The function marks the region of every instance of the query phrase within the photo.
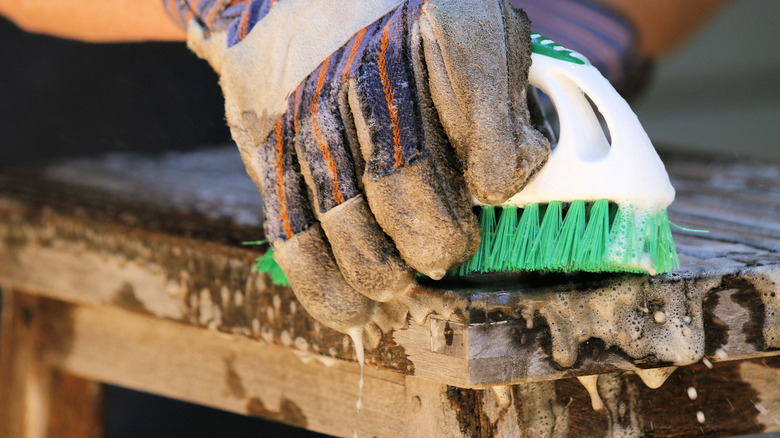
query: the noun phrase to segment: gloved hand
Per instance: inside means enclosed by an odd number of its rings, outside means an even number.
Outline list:
[[[472,212],[472,195],[481,202],[499,204],[518,191],[549,156],[549,142],[530,125],[525,93],[530,56],[529,19],[504,0],[200,0],[169,0],[167,5],[188,28],[188,43],[193,50],[211,63],[219,75],[226,101],[226,117],[250,175],[259,187],[265,204],[265,228],[275,256],[304,307],[320,322],[345,333],[368,322],[378,303],[404,293],[413,285],[416,270],[436,280],[471,256],[480,243],[480,228]]]

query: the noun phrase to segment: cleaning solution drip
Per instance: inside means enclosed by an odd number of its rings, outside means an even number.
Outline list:
[[[591,375],[589,376],[578,376],[577,378],[581,384],[585,387],[591,399],[592,408],[596,411],[602,410],[605,407],[598,391],[598,375]]]
[[[360,367],[359,394],[356,403],[356,413],[359,414],[362,406],[362,397],[364,385],[364,360],[365,358],[363,341],[362,336],[362,327],[357,327],[350,330],[347,334],[351,338],[356,353],[356,357]],[[358,436],[356,427],[353,431],[353,437],[357,438]]]
[[[356,352],[356,357],[360,367],[359,394],[356,404],[356,410],[358,414],[362,406],[362,396],[364,384],[364,349],[362,337],[362,328],[355,328],[347,332],[352,341]]]

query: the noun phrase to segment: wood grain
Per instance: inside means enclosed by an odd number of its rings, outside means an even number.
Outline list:
[[[769,163],[737,163],[679,155],[665,158],[678,195],[669,215],[680,226],[711,231],[674,230],[682,268],[659,277],[592,275],[563,276],[499,275],[433,283],[424,281],[406,298],[413,306],[406,325],[369,340],[363,410],[356,414],[358,368],[350,339],[317,323],[304,312],[289,289],[272,285],[266,276],[250,272],[263,247],[241,247],[241,241],[260,239],[259,199],[243,174],[225,160],[234,150],[217,150],[196,156],[162,157],[119,156],[71,162],[33,171],[0,173],[0,284],[7,293],[0,354],[0,382],[13,382],[0,388],[0,426],[12,436],[23,436],[24,426],[79,430],[83,437],[98,431],[90,425],[99,413],[99,388],[92,382],[107,382],[284,422],[339,436],[418,436],[612,436],[638,434],[646,436],[722,436],[777,430],[780,411],[774,356],[780,354],[780,165]],[[620,310],[646,321],[643,330],[657,330],[651,321],[657,309],[689,317],[690,328],[703,330],[702,342],[686,344],[715,368],[695,365],[679,369],[660,390],[648,390],[630,370],[669,366],[655,354],[633,356],[595,336],[577,343],[570,352],[556,331],[571,309],[554,304],[562,298],[601,308],[612,303],[600,298],[616,280],[634,288]],[[66,393],[85,400],[82,429],[44,413]],[[597,374],[606,411],[593,412],[586,391],[573,377]],[[406,317],[407,308],[385,306],[382,311]],[[19,394],[36,402],[29,405],[8,402]],[[28,327],[24,314],[47,315]],[[562,353],[574,359],[570,367],[559,366]],[[701,397],[691,401],[687,388],[696,387]],[[509,407],[501,400],[498,394],[512,394]],[[27,381],[45,382],[38,386],[19,383]],[[706,422],[696,421],[700,410]]]
[[[36,438],[97,438],[102,436],[102,389],[98,383],[78,378],[63,372],[50,361],[51,350],[48,345],[54,340],[69,336],[67,315],[62,313],[58,303],[27,294],[6,290],[3,294],[3,311],[0,348],[0,429],[1,437]]]
[[[360,373],[358,365],[347,361],[324,362],[312,355],[299,355],[282,346],[266,345],[125,310],[108,307],[70,304],[47,299],[36,299],[43,304],[40,316],[61,329],[42,343],[48,363],[67,374],[125,386],[248,415],[261,416],[337,436],[366,435],[384,437],[465,436],[473,437],[550,436],[602,437],[638,434],[642,436],[724,436],[780,430],[775,418],[780,407],[780,361],[773,359],[723,362],[711,368],[699,365],[679,368],[659,390],[649,389],[631,372],[601,374],[598,387],[606,409],[594,412],[586,390],[573,378],[511,386],[509,404],[502,405],[494,390],[459,388],[386,370],[366,369],[361,413],[355,411]],[[696,419],[699,410],[706,417],[703,424]],[[689,396],[692,386],[698,393],[694,400]],[[16,294],[23,301],[37,298]]]

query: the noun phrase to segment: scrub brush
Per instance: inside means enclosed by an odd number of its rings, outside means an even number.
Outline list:
[[[545,164],[524,188],[501,206],[486,205],[474,200],[482,230],[482,241],[474,257],[448,274],[458,276],[479,273],[514,271],[570,272],[629,272],[654,274],[671,271],[679,266],[666,209],[674,199],[675,193],[664,166],[637,118],[627,103],[585,57],[535,33],[532,38],[532,62],[529,72],[529,83],[549,96],[558,113],[560,128],[559,139]],[[275,283],[283,285],[286,281],[270,250],[258,260],[256,270],[270,273]],[[586,94],[603,115],[611,136],[611,144],[606,138]]]
[[[529,83],[549,96],[559,115],[560,137],[547,162],[523,189],[500,206],[484,205],[475,200],[482,229],[482,242],[474,257],[449,274],[456,275],[504,271],[591,272],[634,272],[654,274],[669,271],[679,266],[666,209],[675,195],[664,166],[639,122],[627,103],[585,57],[535,33],[532,37],[532,63],[529,73]],[[607,140],[586,94],[604,117],[611,136],[611,145]]]

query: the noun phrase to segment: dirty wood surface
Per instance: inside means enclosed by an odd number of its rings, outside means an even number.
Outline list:
[[[679,368],[660,389],[650,389],[633,373],[616,372],[599,375],[597,384],[604,408],[595,412],[586,389],[574,378],[529,383],[494,389],[464,389],[409,375],[369,367],[365,369],[362,395],[358,385],[361,372],[357,363],[306,356],[283,346],[256,342],[113,307],[76,304],[37,297],[15,290],[13,296],[27,305],[27,315],[48,327],[39,344],[48,365],[65,374],[142,390],[252,416],[261,417],[336,436],[407,437],[518,437],[569,436],[573,437],[674,436],[725,436],[780,430],[777,419],[780,408],[780,360],[771,358],[715,363],[711,369],[701,364]],[[358,398],[362,403],[359,413],[355,410]],[[697,391],[692,399],[689,387]]]
[[[519,275],[422,284],[402,303],[382,309],[389,315],[410,311],[408,326],[368,337],[367,374],[400,387],[380,390],[403,398],[413,388],[425,388],[425,397],[399,399],[405,411],[425,403],[444,411],[434,423],[454,427],[454,435],[495,436],[523,431],[582,428],[603,437],[625,426],[652,436],[683,436],[693,434],[725,435],[777,429],[774,386],[757,382],[772,379],[778,344],[777,338],[780,274],[780,164],[739,162],[674,155],[664,158],[678,194],[669,217],[681,227],[710,230],[708,235],[679,229],[674,234],[683,267],[670,275],[656,277],[588,275],[571,277]],[[220,339],[244,345],[236,360],[254,349],[280,353],[268,361],[327,368],[348,367],[353,379],[343,378],[340,389],[312,391],[349,394],[339,400],[344,417],[367,422],[369,407],[354,416],[355,377],[354,350],[348,338],[315,322],[301,309],[290,290],[272,285],[265,276],[250,272],[253,261],[266,248],[241,246],[240,242],[261,239],[261,201],[232,148],[147,157],[128,155],[73,161],[40,169],[0,173],[0,287],[53,300],[73,312],[142,321]],[[69,373],[292,423],[289,390],[281,384],[254,397],[246,390],[243,397],[225,396],[226,351],[208,382],[224,396],[213,398],[186,386],[194,380],[143,377],[146,372],[125,373],[137,382],[121,381],[112,364],[102,366],[93,353],[102,340],[91,337],[82,351],[57,363]],[[734,396],[728,401],[743,419],[729,425],[724,415],[708,413],[716,398],[685,401],[695,411],[667,410],[662,395],[686,398],[686,383],[706,381],[714,394],[734,382]],[[700,364],[678,370],[660,390],[649,390],[627,371],[701,361],[716,364],[712,370]],[[529,390],[550,403],[540,406],[512,404],[512,409],[497,407],[499,390],[465,389],[507,386],[516,400]],[[584,389],[571,377],[602,374],[598,384],[608,408],[594,414]],[[582,327],[567,322],[583,317],[614,330],[614,334],[582,333]],[[306,427],[335,435],[352,436],[351,429],[310,420]],[[330,405],[309,392],[295,404],[313,418],[308,401]],[[604,308],[619,309],[620,322],[599,317]],[[416,436],[414,432],[389,429],[376,436]],[[103,325],[104,343],[121,332]],[[533,422],[554,413],[555,423]],[[660,310],[666,317],[662,324],[653,321]],[[258,366],[241,374],[261,373],[264,367]],[[706,418],[703,424],[695,419],[699,409]]]

